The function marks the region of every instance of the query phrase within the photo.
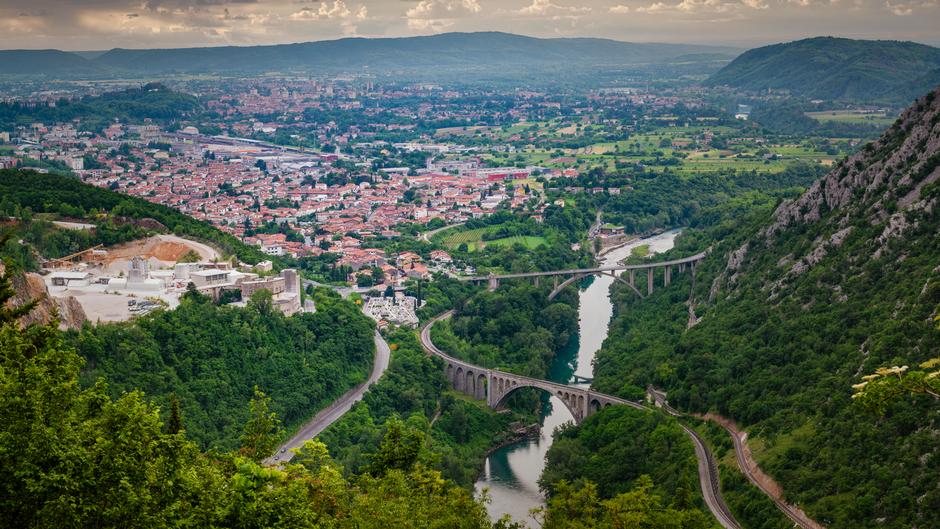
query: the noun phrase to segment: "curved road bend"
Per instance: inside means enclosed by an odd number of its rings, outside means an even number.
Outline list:
[[[699,476],[705,502],[709,509],[724,529],[741,529],[741,525],[736,520],[721,494],[717,466],[713,456],[707,446],[694,431],[682,425],[683,429],[692,439],[698,464]],[[433,318],[421,328],[420,339],[423,346],[428,352],[446,359],[451,358],[443,352],[431,341],[430,330],[435,322],[453,316],[453,310],[443,313]],[[665,412],[671,415],[679,415],[670,408],[666,408]]]
[[[775,503],[779,510],[798,526],[803,529],[825,529],[825,527],[809,517],[802,510],[787,503],[773,494],[754,476],[751,470],[746,457],[743,436],[735,433],[728,425],[721,424],[732,438],[737,462],[740,469],[750,482],[760,490]]]
[[[461,226],[462,226],[466,223],[460,222],[461,223],[450,224],[421,234],[420,239],[426,242],[430,242],[430,238],[437,234],[437,233]]]
[[[300,448],[307,441],[313,439],[347,412],[357,402],[361,399],[370,386],[377,382],[388,367],[390,359],[390,347],[379,332],[375,330],[374,339],[376,349],[372,371],[368,379],[347,392],[335,401],[328,407],[319,412],[292,437],[278,448],[274,455],[265,460],[266,464],[274,465],[290,461],[294,455],[293,449]]]

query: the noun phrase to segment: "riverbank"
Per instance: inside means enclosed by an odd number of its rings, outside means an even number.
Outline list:
[[[517,522],[526,522],[532,509],[544,506],[544,498],[537,484],[545,465],[545,456],[552,443],[555,428],[573,419],[566,406],[553,395],[549,400],[551,406],[545,415],[538,435],[494,450],[488,457],[484,465],[484,471],[476,485],[477,491],[488,488],[491,502],[486,506],[493,520],[508,514]],[[593,378],[593,357],[605,340],[613,313],[613,306],[609,296],[611,285],[617,280],[611,276],[596,275],[587,286],[579,291],[578,332],[571,346],[557,356],[549,377],[553,381],[571,385],[573,377]],[[679,230],[671,230],[644,237],[636,237],[601,252],[597,256],[599,266],[611,266],[630,256],[633,247],[649,244],[651,254],[660,253],[671,249]]]

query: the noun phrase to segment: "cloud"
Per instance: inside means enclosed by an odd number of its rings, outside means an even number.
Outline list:
[[[937,8],[937,2],[933,0],[917,1],[907,1],[893,2],[890,0],[886,0],[884,6],[896,16],[909,16],[919,9]]]
[[[690,15],[717,14],[730,14],[737,13],[744,9],[762,10],[769,7],[765,0],[682,0],[678,3],[674,4],[658,1],[650,5],[637,7],[635,11],[639,13],[652,14],[661,14],[665,13]]]
[[[422,0],[406,12],[407,26],[412,29],[422,31],[441,31],[453,26],[458,18],[476,15],[481,12],[482,8],[478,0]]]
[[[622,4],[618,4],[609,8],[607,12],[614,14],[626,14],[630,12],[630,7]]]
[[[550,0],[532,0],[533,3],[520,9],[516,12],[521,15],[532,16],[554,16],[565,15],[569,16],[589,13],[592,9],[589,7],[566,6],[555,4]]]
[[[368,17],[368,10],[366,6],[361,5],[354,10],[350,10],[343,0],[334,0],[332,4],[325,2],[321,2],[318,8],[307,7],[303,8],[298,11],[291,14],[289,18],[293,20],[305,21],[316,20],[347,20],[351,19],[364,20]]]

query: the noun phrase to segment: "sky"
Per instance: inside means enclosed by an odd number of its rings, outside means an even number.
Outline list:
[[[822,35],[857,38],[911,40],[940,46],[940,0],[28,0],[0,0],[0,49],[27,49],[102,50],[114,48],[169,48],[199,46],[274,44],[353,37],[390,37],[424,35],[453,31],[502,31],[539,37],[601,37],[634,42],[672,42],[728,45],[746,47]]]

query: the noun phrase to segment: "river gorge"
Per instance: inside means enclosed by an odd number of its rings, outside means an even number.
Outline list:
[[[542,417],[541,426],[537,436],[497,449],[486,458],[483,472],[475,486],[478,494],[487,488],[490,500],[487,506],[490,515],[494,520],[508,513],[517,522],[531,522],[529,511],[544,504],[544,498],[539,489],[538,480],[545,466],[545,456],[552,442],[552,434],[556,427],[574,419],[562,402],[552,395]],[[613,313],[613,306],[609,297],[610,288],[615,279],[608,276],[595,276],[587,287],[579,291],[579,333],[566,350],[556,358],[548,377],[552,381],[573,384],[573,379],[593,378],[593,358],[605,340]],[[648,244],[650,254],[665,252],[672,248],[679,229],[636,240],[608,252],[602,256],[600,264],[604,266],[614,265],[629,256],[634,248]]]

